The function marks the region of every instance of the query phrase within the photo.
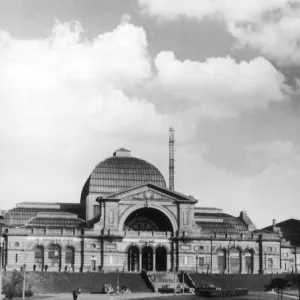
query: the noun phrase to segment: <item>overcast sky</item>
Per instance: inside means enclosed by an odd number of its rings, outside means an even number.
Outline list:
[[[198,205],[222,208],[226,212],[237,216],[241,210],[246,210],[256,225],[260,227],[271,224],[273,218],[279,221],[289,218],[299,218],[300,204],[300,102],[300,0],[294,0],[41,0],[0,0],[0,179],[1,209],[8,209],[23,201],[64,202],[79,202],[82,186],[98,162],[108,157],[121,146],[131,150],[133,155],[153,163],[163,174],[168,182],[168,127],[174,126],[176,142],[175,165],[175,190],[199,199]]]

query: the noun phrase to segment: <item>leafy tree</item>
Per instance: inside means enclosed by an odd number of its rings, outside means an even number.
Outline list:
[[[267,287],[269,288],[267,289],[275,289],[278,295],[278,300],[279,298],[280,295],[282,300],[283,296],[283,290],[291,286],[292,284],[291,282],[283,278],[273,278],[271,282]]]
[[[23,285],[23,275],[21,272],[14,270],[12,274],[12,275],[11,279],[6,282],[3,288],[3,293],[5,294],[6,298],[11,299],[15,297],[22,297]],[[30,297],[34,294],[33,293],[30,287],[27,287],[27,290],[25,290],[25,297]]]

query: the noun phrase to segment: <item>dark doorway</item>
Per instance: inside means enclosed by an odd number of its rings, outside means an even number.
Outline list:
[[[142,251],[142,269],[145,269],[147,271],[153,271],[153,249],[151,247],[147,246],[148,247],[144,247]]]
[[[50,245],[48,253],[48,262],[50,267],[55,267],[60,268],[61,266],[61,250],[60,246],[56,244],[51,244],[53,245]]]
[[[165,248],[163,247],[158,247],[156,250],[156,271],[167,271],[167,252]]]
[[[218,253],[218,269],[220,274],[224,274],[226,269],[226,252],[223,250],[219,250]]]
[[[229,259],[230,267],[230,273],[236,274],[241,272],[241,254],[240,250],[236,248],[232,248],[230,251],[230,261]]]
[[[134,246],[133,246],[129,248],[128,253],[128,271],[139,271],[139,254],[140,252],[138,247]]]
[[[246,251],[245,256],[245,267],[247,274],[252,274],[253,272],[253,252],[251,250],[247,250],[249,251]]]

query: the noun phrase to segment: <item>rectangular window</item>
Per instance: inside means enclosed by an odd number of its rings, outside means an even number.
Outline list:
[[[188,213],[187,212],[183,212],[183,225],[188,225]]]
[[[100,205],[94,205],[93,208],[93,217],[95,217],[99,215],[100,213]]]
[[[17,264],[18,260],[18,254],[16,254],[15,257],[15,261]]]
[[[187,265],[188,263],[188,257],[186,255],[184,258],[184,264]]]
[[[268,268],[273,268],[273,259],[272,258],[268,258]]]
[[[204,266],[204,257],[198,257],[198,265],[200,266]]]
[[[112,210],[110,210],[109,215],[109,223],[113,223],[114,221],[114,211]]]

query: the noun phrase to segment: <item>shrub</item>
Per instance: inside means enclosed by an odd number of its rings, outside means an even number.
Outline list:
[[[3,294],[4,292],[6,298],[11,299],[15,297],[22,297],[23,285],[23,274],[20,272],[15,270],[12,275],[11,279],[6,282],[3,288]],[[29,297],[33,296],[33,290],[32,292],[30,285],[25,291],[25,297]]]

